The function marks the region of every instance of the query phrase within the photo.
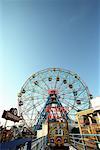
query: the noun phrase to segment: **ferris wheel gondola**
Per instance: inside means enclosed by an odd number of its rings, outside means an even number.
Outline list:
[[[77,112],[81,110],[88,109],[90,106],[90,100],[92,97],[87,86],[86,85],[77,74],[71,71],[62,69],[60,68],[49,68],[44,70],[43,70],[36,73],[30,76],[22,87],[20,92],[18,96],[19,109],[20,113],[23,117],[26,122],[29,126],[34,126],[38,120],[41,113],[47,101],[49,94],[48,90],[49,91],[51,90],[55,90],[57,91],[57,95],[59,98],[60,103],[61,101],[62,106],[67,108],[67,113],[69,118],[73,120],[75,120],[75,116]]]

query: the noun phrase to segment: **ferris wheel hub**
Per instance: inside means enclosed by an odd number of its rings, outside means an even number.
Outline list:
[[[68,111],[68,117],[73,120],[75,120],[75,115],[78,111],[79,110],[88,109],[90,106],[90,100],[92,97],[89,91],[87,86],[85,84],[76,73],[72,72],[73,71],[66,70],[59,68],[49,68],[44,70],[43,70],[36,73],[29,77],[25,83],[22,87],[19,95],[18,96],[19,109],[20,113],[23,117],[25,121],[29,126],[33,126],[38,122],[40,122],[46,117],[45,112],[45,107],[50,104],[52,106],[53,104],[59,106],[67,107],[68,108],[67,113]],[[38,120],[40,119],[41,121]]]

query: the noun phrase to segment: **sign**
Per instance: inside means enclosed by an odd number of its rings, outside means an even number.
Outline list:
[[[58,94],[58,90],[55,89],[51,90],[52,89],[48,90],[48,94]]]
[[[52,112],[50,111],[56,112],[60,112],[64,113],[68,111],[68,108],[67,107],[59,106],[53,106],[55,107],[51,106],[47,106],[46,108],[46,112]]]
[[[2,117],[3,118],[7,120],[14,121],[15,122],[19,122],[21,120],[20,116],[14,115],[12,112],[4,110]]]
[[[59,107],[55,106],[56,107],[51,106],[47,106],[46,109],[47,114],[48,112],[48,119],[57,119],[66,118],[66,114],[68,110],[68,109],[62,106],[57,106]]]

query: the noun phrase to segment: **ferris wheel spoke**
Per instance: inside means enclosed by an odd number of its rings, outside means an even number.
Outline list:
[[[60,90],[61,89],[63,85],[63,80],[60,85],[58,85],[60,86],[56,88]]]
[[[26,109],[26,106],[22,112],[23,113],[27,112],[27,113],[33,109],[33,106],[30,107]]]
[[[76,96],[78,97],[85,92],[86,88],[85,88]]]
[[[35,92],[35,93],[43,96],[46,95],[44,96],[49,96],[45,93],[41,93],[38,91]]]
[[[67,100],[72,102],[73,100],[74,102],[75,98],[71,96],[68,95],[67,97],[67,95],[63,97],[60,97],[61,101],[62,99],[66,99],[67,102]]]
[[[31,97],[30,95],[30,97],[26,97],[24,101],[25,102],[29,101],[33,101],[33,99]],[[22,100],[21,99],[21,101],[22,101]]]
[[[75,120],[75,114],[76,114],[78,110],[83,109],[90,107],[90,102],[89,91],[87,87],[84,83],[76,73],[58,68],[49,68],[44,70],[43,70],[36,73],[31,76],[25,83],[21,89],[21,97],[17,98],[20,99],[17,101],[22,101],[23,105],[22,105],[19,107],[20,115],[22,112],[24,120],[26,118],[27,120],[25,121],[29,126],[33,124],[33,126],[35,125],[48,99],[49,95],[48,89],[53,90],[55,90],[54,89],[58,91],[57,97],[63,106],[68,108],[68,116],[72,118],[72,120]],[[77,102],[78,102],[79,99],[81,101],[79,105]]]
[[[37,100],[39,102],[42,101],[40,102],[45,103],[47,101],[42,98],[36,98],[38,99],[34,99],[34,100],[35,105]]]
[[[35,106],[34,104],[33,106],[27,109],[27,112],[26,111],[22,113],[28,114],[26,113],[28,112],[33,109],[36,110],[36,111],[39,115],[39,112]],[[27,116],[27,115],[26,114],[26,116]]]
[[[58,83],[57,78],[59,79],[59,76],[60,72],[58,72],[56,77],[55,86],[54,84],[54,89],[56,89],[57,81]]]
[[[57,81],[57,79],[55,82],[54,89],[56,89]]]
[[[30,100],[23,108],[25,107],[26,108],[30,105]],[[30,108],[32,107],[31,105]],[[25,110],[26,110],[27,109],[25,109]],[[30,110],[30,109],[29,108],[29,110]]]
[[[63,87],[61,91],[59,88],[60,93],[66,92],[67,93],[71,93],[72,91],[73,90],[68,88],[70,87],[65,87],[64,89]]]
[[[33,117],[33,112],[34,112],[33,110],[30,118],[31,122]]]
[[[32,109],[31,117],[31,121],[32,120],[34,112],[34,109]],[[34,102],[32,100],[32,104],[34,107]]]
[[[32,89],[37,86],[38,87],[39,87],[43,90],[47,90],[44,86],[44,88],[40,86],[41,83],[41,86],[43,82],[44,84],[43,80],[46,78],[43,78],[41,79],[37,81],[38,80],[32,81]],[[40,84],[39,85],[39,83],[40,83]]]
[[[29,121],[30,119],[30,117],[27,112],[24,112],[25,116],[25,119],[26,117]]]
[[[41,91],[35,90],[33,94],[34,95],[35,94],[39,94],[45,96],[43,95],[48,96],[47,93],[48,92],[43,92],[45,93],[41,92],[43,93],[39,92]]]
[[[65,91],[65,89],[69,88],[69,86],[67,86],[71,84],[72,86],[72,83],[69,83],[69,84],[68,83],[64,85],[67,85],[64,89],[62,87],[64,84],[62,80],[62,84],[61,82],[60,87],[58,87],[59,91],[61,92]],[[68,76],[67,75],[67,77],[68,77]],[[61,89],[62,89],[62,90],[61,91]]]
[[[73,105],[70,103],[64,100],[62,102],[66,103],[68,105],[72,108],[74,108],[77,112],[78,108],[73,104]]]
[[[35,106],[36,104],[36,108],[46,103],[40,102],[42,103],[36,103]]]
[[[77,91],[79,93],[81,91],[82,91],[86,90],[81,87],[77,88],[74,88],[74,91]]]
[[[48,84],[45,82],[45,79],[47,79],[45,76],[44,78],[40,75],[41,80],[45,85],[47,88],[46,90],[50,89],[49,88]]]
[[[49,69],[48,72],[48,74],[47,79],[49,83],[47,84],[49,87],[49,89],[52,89],[53,88],[51,83],[52,79],[52,73]],[[51,81],[49,81],[49,78],[51,78]]]
[[[44,88],[39,85],[37,85],[41,90],[42,88],[42,92],[47,92],[47,89]]]
[[[60,90],[62,87],[64,83],[63,84],[63,80],[58,87],[56,88]]]
[[[28,102],[32,101],[36,102],[34,101],[38,100],[41,101],[39,100],[44,100],[45,102],[44,98],[40,97],[34,97],[34,99],[29,99],[27,96],[27,98],[24,102],[30,101]]]
[[[47,87],[49,91],[50,88],[44,80],[42,80]]]

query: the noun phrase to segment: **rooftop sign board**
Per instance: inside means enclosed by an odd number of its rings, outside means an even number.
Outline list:
[[[15,122],[19,122],[21,119],[19,115],[18,117],[16,113],[9,110],[9,111],[4,110],[3,115],[2,113],[2,118],[7,119],[5,120],[9,120]],[[15,108],[14,110],[16,110]],[[12,110],[12,109],[11,108],[11,110]]]

